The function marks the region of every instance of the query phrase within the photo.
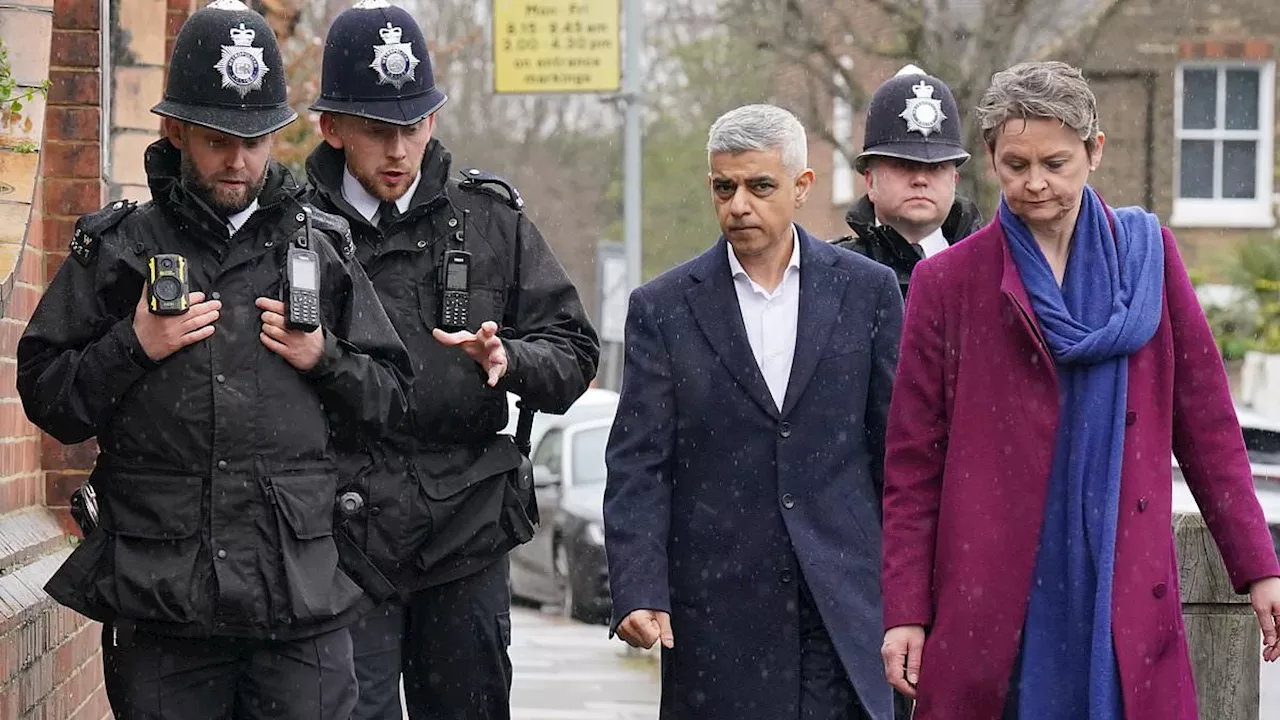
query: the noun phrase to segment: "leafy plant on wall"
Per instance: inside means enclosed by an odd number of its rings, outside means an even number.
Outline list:
[[[23,110],[28,102],[38,93],[43,96],[47,93],[49,82],[46,78],[39,87],[27,87],[19,85],[13,76],[10,68],[7,45],[0,40],[0,128],[20,127],[23,132],[30,132],[34,125],[32,118],[23,114]],[[37,147],[28,140],[11,145],[10,149],[22,152],[35,152]]]
[[[1219,267],[1222,276],[1242,292],[1243,298],[1233,303],[1206,306],[1204,311],[1225,360],[1241,359],[1249,350],[1280,355],[1280,227],[1273,231],[1260,231],[1248,233],[1235,245]],[[1274,166],[1276,187],[1280,189],[1280,144],[1277,144]],[[1193,274],[1192,281],[1197,285],[1206,280],[1204,268]],[[1274,211],[1280,217],[1280,193]]]

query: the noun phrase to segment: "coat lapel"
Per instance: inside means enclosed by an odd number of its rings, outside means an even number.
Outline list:
[[[1002,229],[996,227],[1001,246],[1003,266],[1001,281],[1001,289],[1006,299],[1014,305],[1022,326],[1032,337],[1042,364],[1056,380],[1056,366],[1043,335],[1024,284],[1018,271]]]
[[[753,401],[773,417],[778,417],[778,410],[756,361],[748,340],[729,267],[727,242],[722,236],[712,249],[703,254],[695,263],[690,273],[697,283],[686,291],[686,297],[695,320],[721,362]]]
[[[801,287],[800,292],[796,345],[782,412],[783,417],[789,414],[802,395],[827,347],[832,330],[839,317],[849,276],[833,267],[836,257],[835,251],[825,244],[813,239],[803,229],[799,229],[801,257],[800,268]]]

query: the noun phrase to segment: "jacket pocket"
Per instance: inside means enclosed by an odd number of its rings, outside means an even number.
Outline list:
[[[432,501],[450,500],[484,481],[506,473],[519,467],[523,459],[510,436],[498,435],[489,440],[487,446],[474,456],[469,452],[455,452],[419,457],[413,464],[413,473],[426,497]]]
[[[53,599],[83,615],[100,622],[109,622],[115,616],[114,603],[107,601],[105,596],[112,594],[114,590],[110,581],[112,575],[109,533],[100,527],[87,535],[84,539],[45,584],[44,589]]]
[[[194,623],[206,603],[202,602],[206,580],[211,568],[201,566],[201,542],[203,479],[199,477],[119,474],[112,477],[100,486],[104,502],[103,525],[112,538],[111,554],[114,571],[115,609],[127,618],[175,623]]]
[[[339,556],[333,535],[333,507],[337,480],[331,473],[288,476],[277,476],[266,479],[277,522],[279,550],[291,615],[295,623],[304,624],[328,619],[350,608],[361,597],[362,591],[339,566]]]

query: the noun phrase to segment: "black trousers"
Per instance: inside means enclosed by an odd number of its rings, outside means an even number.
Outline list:
[[[116,720],[347,720],[355,704],[357,688],[353,668],[351,640],[346,628],[302,640],[283,642],[226,638],[200,639],[167,637],[103,626],[103,660],[106,691]]]
[[[508,653],[511,638],[509,574],[508,560],[504,558],[475,574],[441,586],[412,593],[406,600],[389,600],[350,627],[360,696],[351,720],[402,720],[404,716],[400,703],[399,682],[402,672],[409,720],[509,720],[512,671]]]
[[[806,583],[802,582],[800,590],[799,619],[801,650],[801,690],[800,717],[804,720],[869,720],[869,716],[864,709],[832,642]]]

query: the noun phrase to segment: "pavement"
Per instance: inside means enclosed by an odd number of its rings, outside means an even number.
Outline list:
[[[512,646],[510,652],[514,670],[512,697],[512,720],[655,720],[658,715],[659,684],[658,665],[651,655],[631,651],[618,639],[609,639],[605,626],[584,624],[537,610],[517,607],[512,610]]]

